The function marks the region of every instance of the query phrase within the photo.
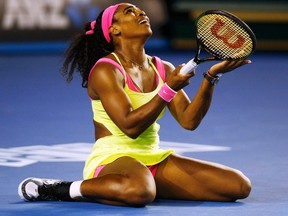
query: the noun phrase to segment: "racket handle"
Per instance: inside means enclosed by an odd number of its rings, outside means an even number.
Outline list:
[[[194,60],[194,58],[192,59],[181,68],[180,73],[181,74],[185,74],[190,73],[195,69],[196,69],[198,65]]]

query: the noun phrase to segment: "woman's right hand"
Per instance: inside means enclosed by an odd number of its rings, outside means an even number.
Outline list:
[[[180,69],[185,65],[183,64],[175,68],[172,72],[168,73],[166,77],[166,81],[167,85],[173,89],[173,90],[178,91],[186,86],[190,83],[190,78],[194,76],[195,76],[195,70],[188,74],[180,74]]]

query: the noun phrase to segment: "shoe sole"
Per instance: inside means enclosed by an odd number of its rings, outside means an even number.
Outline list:
[[[26,192],[26,188],[25,188],[28,182],[32,182],[37,185],[38,185],[38,187],[44,184],[45,183],[52,184],[61,180],[56,179],[46,179],[31,177],[30,177],[25,179],[19,184],[18,189],[18,194],[21,199],[28,202],[35,201],[39,201],[42,199],[37,199],[37,197],[33,197],[29,196]]]
[[[29,177],[31,178],[27,178],[22,181],[19,185],[18,188],[18,194],[22,200],[27,201],[25,202],[33,201],[34,199],[29,197],[26,193],[25,190],[26,183],[29,181],[29,182],[33,182],[38,185],[34,180],[35,178],[35,180],[38,178]]]

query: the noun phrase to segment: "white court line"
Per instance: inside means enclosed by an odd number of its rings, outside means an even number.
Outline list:
[[[84,161],[92,149],[93,143],[67,143],[69,144],[45,145],[35,145],[18,147],[10,148],[0,148],[0,166],[13,167],[21,167],[30,165],[39,162],[79,162]],[[182,154],[185,153],[196,152],[219,151],[229,151],[232,149],[230,147],[209,145],[200,144],[182,143],[165,141],[161,141],[160,144],[161,148],[166,149],[174,149],[176,153]]]

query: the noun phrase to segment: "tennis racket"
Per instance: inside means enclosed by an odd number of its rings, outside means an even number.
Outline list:
[[[194,58],[188,62],[185,66],[181,68],[180,73],[183,74],[189,73],[196,69],[199,64],[203,62],[215,60],[225,60],[238,61],[242,60],[246,58],[253,53],[256,47],[256,38],[253,32],[247,24],[234,15],[228,12],[220,10],[208,10],[200,15],[195,21],[196,31],[196,36],[197,50]],[[210,56],[200,59],[199,56],[202,49],[211,55]]]

